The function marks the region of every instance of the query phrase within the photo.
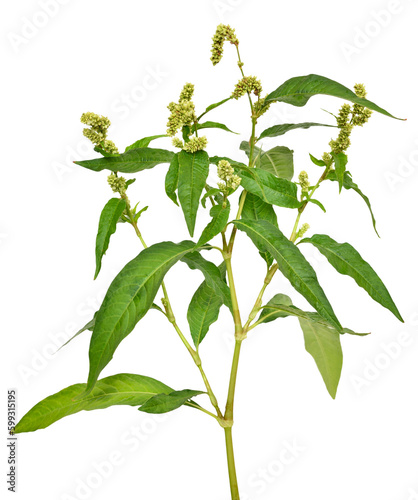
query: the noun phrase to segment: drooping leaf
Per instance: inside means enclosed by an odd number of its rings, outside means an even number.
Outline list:
[[[202,196],[201,203],[204,208],[206,208],[206,201],[208,197],[212,197],[220,194],[221,193],[220,189],[216,188],[211,188],[207,186],[206,188],[208,189],[204,195]]]
[[[228,97],[228,98],[222,100],[216,103],[209,105],[205,110],[197,119],[199,121],[205,114],[214,109],[217,107],[221,106],[223,104],[232,99],[232,97]]]
[[[116,232],[116,226],[119,219],[126,207],[126,203],[124,199],[116,198],[112,198],[107,203],[103,209],[100,216],[97,236],[96,239],[95,253],[96,259],[96,267],[94,279],[96,279],[100,271],[102,258],[108,248],[111,235]]]
[[[337,82],[325,77],[319,75],[311,74],[306,76],[294,77],[289,79],[268,95],[265,99],[265,103],[278,101],[287,103],[296,106],[304,106],[313,95],[328,95],[336,97],[355,103],[393,118],[396,118],[388,112],[367,99],[358,97],[353,91]]]
[[[258,140],[267,137],[274,137],[282,135],[289,131],[301,128],[306,129],[314,126],[333,127],[335,128],[337,126],[332,125],[310,122],[303,122],[305,123],[291,124],[281,124],[270,127],[266,129],[262,132],[258,138]]]
[[[302,204],[297,197],[297,188],[296,184],[283,178],[279,178],[268,172],[259,168],[254,168],[249,171],[248,170],[240,169],[238,174],[241,178],[241,186],[246,190],[262,199],[266,203],[288,208],[299,208]]]
[[[321,167],[326,166],[326,163],[322,160],[316,158],[311,154],[309,154],[311,161],[316,165]]]
[[[332,398],[335,399],[338,386],[341,374],[343,359],[340,336],[335,330],[316,322],[309,321],[305,319],[298,319],[304,335],[305,345],[306,351],[313,357],[324,381],[328,391]]]
[[[283,310],[282,306],[288,307],[293,305],[291,298],[284,294],[276,294],[267,304],[263,307],[259,317],[257,321],[261,323],[268,323],[277,319],[289,316],[290,313],[286,310]]]
[[[160,135],[157,135],[145,137],[135,142],[131,145],[127,147],[126,146],[125,152],[129,151],[130,150],[149,146],[150,142],[154,140],[159,138],[168,137],[168,135],[164,134]]]
[[[326,210],[323,204],[318,200],[311,198],[307,200],[307,201],[316,205],[320,207],[323,212],[326,212]]]
[[[255,164],[258,168],[274,174],[276,176],[290,181],[293,177],[294,173],[293,156],[293,151],[284,146],[277,146],[267,151],[264,151],[258,147],[254,147],[254,154],[256,158]],[[240,146],[240,149],[244,150],[249,158],[250,152],[250,146],[247,141],[243,141]]]
[[[356,281],[357,285],[363,288],[370,296],[370,297],[393,313],[399,320],[404,322],[396,306],[387,289],[379,277],[373,269],[349,243],[338,243],[327,235],[318,234],[309,238],[305,238],[299,243],[311,243],[325,256],[333,267],[340,273],[351,277]]]
[[[238,133],[234,132],[231,130],[225,125],[221,123],[210,121],[206,121],[208,122],[200,123],[197,126],[198,131],[199,130],[201,129],[216,128],[220,129],[236,134]]]
[[[158,243],[145,249],[125,266],[112,282],[98,311],[89,350],[90,369],[88,379],[87,392],[92,389],[100,373],[112,358],[117,347],[120,343],[133,329],[140,319],[145,315],[152,305],[155,296],[165,275],[172,266],[189,252],[196,245],[190,241],[184,241],[178,244],[167,242]]]
[[[147,169],[153,168],[155,166],[162,163],[170,163],[174,154],[172,151],[144,147],[130,150],[124,153],[114,157],[107,157],[81,161],[75,161],[76,164],[94,171],[101,171],[105,169],[116,172],[129,173],[133,173]]]
[[[300,251],[297,246],[286,238],[280,230],[268,221],[261,220],[257,221],[240,219],[233,222],[239,229],[247,233],[259,251],[266,251],[270,252],[277,263],[279,269],[297,291],[302,294],[305,298],[317,311],[322,316],[338,329],[342,328],[324,292],[317,279],[315,271]]]
[[[344,176],[346,171],[346,167],[348,159],[346,154],[341,152],[336,154],[332,154],[333,158],[334,158],[335,172],[336,178],[339,185],[339,192],[341,193],[342,188],[344,183]]]
[[[173,391],[168,394],[162,393],[154,396],[137,409],[147,413],[156,414],[166,413],[176,409],[187,403],[191,398],[197,395],[204,394],[202,391],[191,390],[185,389],[187,390]]]
[[[178,195],[180,204],[182,208],[190,236],[193,236],[198,208],[201,195],[206,183],[209,172],[209,157],[205,151],[198,151],[194,153],[190,153],[182,150],[178,155],[179,164],[178,187]]]
[[[168,170],[165,179],[165,190],[168,197],[178,206],[177,196],[176,195],[176,191],[178,187],[179,167],[178,154],[175,154],[172,159]]]
[[[376,227],[376,221],[372,210],[371,205],[369,198],[365,195],[363,193],[360,189],[357,184],[352,181],[351,174],[347,171],[344,173],[343,186],[346,190],[352,189],[356,192],[362,197],[369,209],[372,220],[373,226],[376,233],[379,237]],[[329,180],[339,182],[336,176],[335,171],[330,171],[327,175],[326,179]]]
[[[136,406],[141,405],[156,395],[162,393],[170,393],[174,390],[153,378],[134,374],[118,374],[99,380],[91,392],[80,400],[79,396],[86,390],[86,384],[76,384],[68,387],[55,394],[48,397],[37,404],[23,416],[16,426],[15,433],[30,432],[44,428],[65,417],[84,410],[104,409],[114,405],[123,405]]]
[[[266,220],[273,224],[274,226],[278,227],[277,221],[277,217],[272,205],[265,203],[262,199],[255,195],[247,191],[241,217],[244,219],[259,220]],[[260,252],[261,257],[265,260],[269,268],[273,262],[273,258],[269,252]]]
[[[224,277],[222,277],[221,270],[213,263],[203,258],[199,252],[191,252],[184,256],[181,260],[188,265],[189,268],[193,270],[200,270],[204,276],[208,285],[217,292],[218,296],[221,297],[223,303],[232,311],[232,305],[230,291],[228,286],[225,281]]]
[[[198,288],[194,294],[188,307],[187,318],[189,325],[191,335],[195,346],[198,347],[205,337],[211,325],[217,321],[220,309],[223,303],[222,298],[217,290],[210,287],[206,279],[205,279]],[[225,282],[226,267],[224,261],[218,268],[222,278]]]
[[[226,200],[225,207],[222,205],[215,205],[211,208],[210,213],[212,219],[205,228],[202,233],[195,247],[200,247],[209,241],[223,230],[228,222],[229,215],[230,211],[230,204],[228,200]]]

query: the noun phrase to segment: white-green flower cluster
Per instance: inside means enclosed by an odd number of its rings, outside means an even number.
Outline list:
[[[229,194],[230,190],[234,190],[237,189],[241,182],[241,179],[238,175],[234,174],[234,170],[230,163],[226,160],[221,160],[218,162],[217,169],[218,176],[223,182],[218,182],[218,187],[225,196]]]
[[[111,173],[108,177],[107,179],[108,183],[111,188],[113,192],[118,193],[122,195],[126,193],[127,186],[126,185],[126,179],[122,177],[118,177],[116,173]]]
[[[369,109],[356,103],[353,105],[352,120],[353,125],[359,126],[363,126],[367,122],[373,112]],[[357,96],[362,98],[366,98],[367,94],[364,84],[355,84],[354,89]]]
[[[186,83],[181,91],[178,103],[172,102],[168,105],[168,108],[171,114],[170,114],[167,125],[167,134],[172,137],[185,125],[190,126],[196,119],[195,108],[194,104],[191,100],[194,90],[194,86],[190,83]]]
[[[183,149],[183,147],[184,145],[182,140],[176,137],[175,136],[172,140],[172,142],[173,146],[178,148]]]
[[[302,225],[297,233],[296,238],[301,238],[310,228],[309,224],[307,223],[302,224]]]
[[[112,154],[118,154],[118,150],[113,141],[107,139],[107,132],[111,122],[107,117],[98,115],[91,112],[82,113],[81,122],[86,125],[90,126],[90,128],[83,128],[83,135],[89,139],[93,144],[100,147],[105,151]]]
[[[192,153],[205,149],[207,145],[207,140],[206,136],[203,136],[199,137],[192,137],[188,142],[184,143],[182,150]]]
[[[213,37],[211,61],[215,65],[219,63],[222,57],[223,53],[223,45],[226,40],[233,44],[237,46],[239,42],[235,34],[235,30],[228,25],[220,24],[217,28],[215,33]]]
[[[243,77],[236,85],[231,97],[237,99],[244,95],[248,92],[249,93],[254,92],[255,96],[259,96],[262,91],[261,81],[254,76],[249,76],[247,77]]]
[[[307,172],[305,171],[301,171],[299,175],[299,182],[303,193],[309,192],[308,191],[310,185]]]

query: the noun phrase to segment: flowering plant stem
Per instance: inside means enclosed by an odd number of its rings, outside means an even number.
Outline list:
[[[234,407],[240,355],[243,342],[259,325],[290,318],[299,322],[307,351],[313,358],[331,397],[335,399],[342,368],[342,350],[340,338],[345,334],[361,336],[369,333],[357,333],[341,325],[311,265],[299,249],[299,245],[311,244],[316,247],[339,273],[349,276],[375,300],[402,321],[402,317],[383,282],[372,268],[349,243],[339,243],[324,233],[302,238],[309,228],[307,223],[299,225],[307,207],[314,204],[325,211],[322,202],[312,197],[323,182],[358,193],[369,209],[375,231],[375,220],[369,199],[354,182],[347,168],[347,152],[353,127],[365,125],[373,110],[393,118],[391,114],[367,99],[364,84],[355,84],[354,91],[319,74],[291,78],[263,98],[260,79],[245,75],[235,32],[230,26],[219,25],[213,38],[211,62],[215,65],[221,61],[225,41],[236,47],[240,79],[229,97],[209,106],[198,116],[192,99],[195,86],[185,83],[177,102],[170,102],[167,133],[144,137],[127,147],[123,153],[107,137],[110,119],[92,113],[84,113],[80,120],[87,126],[83,131],[101,157],[74,163],[96,172],[109,170],[108,183],[114,194],[101,212],[95,247],[97,278],[112,235],[120,224],[127,223],[132,226],[143,247],[139,254],[124,266],[113,280],[99,309],[94,316],[73,338],[87,330],[92,332],[89,350],[89,373],[86,383],[72,385],[44,399],[27,412],[14,429],[17,434],[45,428],[62,418],[82,410],[102,409],[114,405],[130,405],[142,412],[155,414],[169,412],[184,406],[195,409],[217,421],[224,433],[231,500],[240,499],[233,443]],[[157,310],[165,316],[188,351],[200,374],[204,390],[175,390],[158,380],[143,375],[122,373],[99,379],[101,373],[111,360],[118,346],[150,310]],[[165,179],[165,191],[170,200],[181,208],[191,240],[159,242],[148,247],[139,228],[139,218],[146,208],[132,207],[127,190],[136,179],[127,180],[118,174],[134,174],[160,164],[169,164]],[[250,138],[239,145],[248,157],[246,163],[221,156],[209,156],[206,150],[208,139],[200,133],[202,129],[217,129],[232,133],[225,124],[212,121],[202,122],[203,116],[232,99],[237,100],[246,95],[249,99],[251,127]],[[199,347],[218,317],[223,305],[231,312],[234,329],[234,347],[225,407],[223,412],[204,369]],[[316,184],[311,185],[306,170],[299,171],[298,182],[293,181],[294,172],[293,151],[281,144],[265,151],[258,144],[265,138],[269,140],[296,129],[306,129],[311,127],[338,128],[338,137],[329,142],[330,150],[319,159],[309,155],[315,169],[324,168]],[[232,265],[238,230],[247,236],[268,267],[262,285],[246,320],[242,319]],[[273,125],[256,135],[258,120],[276,102],[301,107],[315,94],[329,95],[349,102],[342,105],[336,118],[336,125],[309,122]],[[165,276],[180,260],[205,278],[193,295],[187,310],[188,332],[178,325],[164,280]],[[278,293],[265,302],[264,295],[278,270],[313,309],[308,311],[296,307],[289,296]],[[279,207],[285,213],[296,209],[296,219],[289,239],[280,230],[276,211]],[[209,221],[198,238],[193,238],[200,204],[206,209],[206,199],[210,200]],[[175,151],[149,147],[151,141],[171,137]],[[219,182],[215,188],[208,184],[210,165],[216,165]],[[206,408],[194,399],[205,394],[212,407]],[[204,256],[218,253],[222,254],[222,261],[216,264]],[[231,204],[238,200],[235,218],[230,220]],[[239,200],[234,195],[240,188]],[[216,237],[221,243],[212,244]]]

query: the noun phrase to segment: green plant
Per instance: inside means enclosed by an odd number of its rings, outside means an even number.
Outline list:
[[[94,171],[110,170],[108,182],[116,196],[110,199],[101,212],[96,242],[96,279],[111,237],[120,222],[133,227],[144,249],[120,271],[111,284],[101,306],[92,319],[76,335],[88,330],[92,331],[89,353],[90,367],[87,383],[73,385],[41,401],[22,418],[15,428],[17,434],[47,427],[59,419],[82,410],[100,409],[115,405],[137,406],[140,411],[151,413],[169,412],[184,405],[205,413],[217,421],[225,433],[228,468],[232,500],[239,499],[232,440],[234,417],[234,399],[241,345],[246,338],[259,324],[290,316],[297,317],[304,335],[306,350],[313,356],[330,395],[335,398],[342,368],[342,353],[340,339],[341,334],[364,335],[341,326],[311,266],[299,249],[300,244],[313,244],[338,272],[350,276],[376,301],[403,320],[387,289],[371,267],[350,244],[337,242],[327,235],[304,236],[309,227],[300,220],[307,206],[313,203],[325,212],[323,205],[314,196],[323,182],[334,181],[339,190],[354,190],[363,198],[370,212],[374,229],[376,225],[369,199],[364,195],[347,170],[347,154],[352,129],[367,122],[373,110],[393,118],[391,114],[367,99],[364,85],[356,84],[353,91],[325,77],[314,75],[291,78],[263,98],[261,82],[255,76],[245,76],[234,29],[220,24],[213,39],[212,61],[215,65],[221,60],[225,40],[236,47],[241,78],[228,98],[209,106],[198,116],[192,100],[194,88],[192,84],[185,84],[177,103],[170,103],[167,133],[143,138],[119,153],[114,143],[106,138],[110,120],[92,113],[83,113],[84,135],[92,141],[101,157],[76,164]],[[110,361],[118,345],[134,328],[150,309],[156,309],[167,318],[189,352],[202,377],[205,390],[174,390],[163,383],[143,375],[119,374],[99,380],[100,373]],[[199,205],[210,206],[210,221],[196,241],[163,242],[147,247],[137,223],[144,210],[132,205],[127,194],[128,188],[136,179],[127,180],[118,173],[131,174],[165,163],[169,165],[165,180],[165,191],[169,198],[182,209],[189,233],[193,237]],[[232,99],[238,99],[246,94],[249,102],[252,131],[248,142],[242,142],[240,148],[248,157],[248,165],[219,155],[210,157],[206,152],[207,138],[198,134],[205,129],[216,128],[232,132],[225,124],[201,120],[206,114]],[[230,310],[234,326],[235,344],[225,410],[221,409],[204,370],[199,351],[200,346],[223,305]],[[322,170],[315,183],[311,183],[305,170],[299,173],[298,182],[293,182],[293,151],[281,145],[264,152],[257,144],[264,138],[281,136],[294,129],[318,126],[338,128],[337,137],[329,142],[330,149],[319,160],[310,154],[311,163]],[[246,233],[266,263],[266,273],[253,307],[245,321],[241,317],[231,264],[237,230]],[[302,107],[316,94],[335,96],[350,102],[341,106],[334,126],[312,122],[275,125],[256,135],[257,121],[276,101]],[[186,263],[190,269],[202,271],[204,279],[192,297],[187,315],[192,344],[177,323],[163,279],[168,271],[179,261]],[[289,296],[278,294],[266,303],[262,302],[264,293],[278,270],[315,310],[306,312],[295,306]],[[281,207],[295,213],[295,223],[289,239],[280,231],[274,207]],[[148,147],[152,141],[171,135],[176,152]],[[207,184],[210,165],[216,165],[219,181],[217,188]],[[193,398],[206,394],[213,408],[209,410]],[[218,252],[222,258],[219,266],[207,259],[204,255]],[[236,217],[230,218],[231,202],[238,202]],[[154,302],[160,290],[162,307]]]

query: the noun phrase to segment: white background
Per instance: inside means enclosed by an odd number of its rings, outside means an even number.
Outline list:
[[[410,500],[418,498],[417,452],[418,374],[416,329],[418,324],[416,202],[418,167],[416,29],[417,1],[259,1],[242,0],[158,1],[108,0],[45,2],[25,0],[1,3],[2,63],[1,121],[2,131],[0,249],[1,254],[2,418],[6,415],[6,388],[17,388],[20,417],[42,398],[74,383],[87,380],[89,332],[52,357],[53,339],[59,344],[90,319],[116,272],[141,249],[131,227],[120,226],[104,259],[100,277],[93,282],[95,234],[100,211],[111,195],[104,172],[97,174],[72,165],[72,161],[96,156],[83,136],[79,117],[85,110],[107,115],[113,123],[109,135],[121,149],[143,136],[165,133],[169,101],[176,100],[184,82],[194,82],[198,110],[229,95],[239,77],[232,45],[225,46],[225,58],[214,68],[210,61],[211,37],[220,21],[235,27],[246,73],[259,77],[268,93],[290,77],[316,72],[348,85],[364,81],[372,100],[407,122],[397,121],[375,113],[366,126],[353,132],[348,164],[355,180],[372,201],[381,238],[374,234],[366,205],[353,191],[338,195],[335,183],[321,187],[318,196],[329,210],[324,214],[314,205],[304,212],[303,221],[311,223],[311,233],[325,233],[354,245],[383,279],[405,318],[405,325],[374,302],[347,277],[339,276],[314,249],[302,248],[312,262],[342,324],[353,329],[373,332],[368,338],[343,336],[344,367],[336,401],[330,398],[313,361],[305,351],[297,321],[288,318],[259,328],[243,345],[236,400],[235,446],[243,499]],[[211,418],[185,407],[157,420],[128,406],[70,416],[45,430],[19,436],[18,499],[88,499],[228,499],[228,488],[222,431]],[[150,375],[177,389],[202,387],[197,370],[173,330],[159,313],[151,311],[119,348],[101,376],[124,372]],[[164,240],[179,241],[188,237],[181,212],[164,194],[165,165],[141,173],[129,191],[132,199],[150,207],[139,222],[148,244]],[[232,351],[232,322],[224,310],[201,347],[204,364],[218,398],[224,402]],[[249,136],[248,102],[242,98],[212,112],[210,117],[243,134],[239,136],[210,130],[208,152],[245,160],[238,143]],[[263,278],[264,265],[244,234],[239,234],[233,263],[244,316],[252,305]],[[281,143],[295,150],[295,172],[306,169],[314,180],[321,171],[309,162],[308,152],[320,157],[331,137],[329,129],[294,131],[285,136],[264,141],[267,148]],[[342,101],[326,96],[312,98],[303,109],[277,103],[260,123],[258,130],[277,123],[334,120],[320,108],[336,113]],[[166,281],[180,325],[186,330],[186,303],[203,278],[180,263],[169,274]],[[278,274],[265,297],[289,292],[299,307],[307,305]],[[294,213],[280,208],[279,225],[286,234],[291,230]],[[111,471],[98,475],[94,466],[118,457]],[[283,449],[296,445],[293,460],[283,460]],[[2,464],[5,468],[6,432],[3,424]],[[203,228],[209,217],[201,212],[198,230]],[[169,138],[153,144],[171,149]],[[4,471],[1,488],[7,490]]]

